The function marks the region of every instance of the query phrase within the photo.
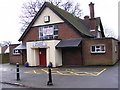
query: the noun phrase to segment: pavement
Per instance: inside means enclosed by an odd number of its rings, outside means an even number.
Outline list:
[[[53,85],[52,86],[48,86],[47,83],[49,81],[48,74],[48,68],[42,67],[26,67],[22,65],[20,65],[20,81],[16,80],[16,65],[12,65],[7,63],[8,64],[0,64],[0,71],[2,76],[1,80],[2,88],[12,88],[10,86],[14,86],[18,88],[106,88],[106,90],[107,90],[108,87],[109,89],[110,90],[113,88],[118,88],[118,64],[117,64],[113,66],[95,66],[77,67],[65,67],[53,68],[51,69],[52,75],[52,81]],[[10,85],[8,86],[6,87],[5,85]]]

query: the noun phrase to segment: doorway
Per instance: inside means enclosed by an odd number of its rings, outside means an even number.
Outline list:
[[[40,61],[39,65],[42,66],[46,66],[47,65],[46,62],[46,48],[40,48],[39,51],[39,63]]]

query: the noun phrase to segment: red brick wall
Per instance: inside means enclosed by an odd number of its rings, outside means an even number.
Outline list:
[[[20,55],[13,55],[13,49],[17,47],[19,44],[12,44],[14,45],[10,45],[9,48],[10,52],[9,55],[10,63],[12,64],[16,64],[17,63],[22,64],[22,56]]]
[[[96,37],[97,36],[96,25],[96,20],[92,19],[90,19],[90,30],[96,30],[94,31],[89,31]]]
[[[59,39],[68,39],[77,38],[81,38],[80,34],[79,34],[73,29],[74,28],[69,25],[64,23],[60,24],[58,24],[58,28],[59,30],[58,31]],[[31,40],[39,40],[39,32],[38,27],[32,27],[26,35],[23,40],[24,43]]]
[[[38,27],[32,27],[26,35],[23,40],[24,43],[31,40],[38,40],[39,38]]]
[[[118,42],[118,58],[120,61],[120,42]]]
[[[75,30],[74,28],[73,30],[73,27],[65,23],[61,23],[63,24],[59,24],[58,29],[59,29],[58,33],[59,37],[59,39],[66,39],[79,38],[83,38],[79,35],[81,34],[78,34]]]
[[[8,47],[9,46],[6,46],[2,47],[2,53],[4,53]]]
[[[113,44],[114,44],[112,40],[114,39],[90,39],[92,40],[88,39],[90,40],[85,40],[82,42],[82,46],[83,50],[82,49],[84,64],[87,65],[112,65],[118,60],[114,60],[114,57],[116,59],[117,58],[116,55],[112,54],[115,53],[114,50]],[[106,52],[103,54],[91,54],[90,49],[90,48],[92,45],[96,45],[97,44],[104,44],[105,46]]]
[[[95,29],[96,29],[96,20],[92,19],[90,21],[90,30]]]

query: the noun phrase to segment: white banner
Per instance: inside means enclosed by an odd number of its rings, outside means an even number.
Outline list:
[[[52,35],[53,35],[53,31],[55,29],[53,27],[49,27],[47,28],[43,28],[43,36]]]

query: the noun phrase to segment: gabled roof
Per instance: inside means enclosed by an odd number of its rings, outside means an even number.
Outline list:
[[[93,37],[93,36],[89,31],[79,20],[83,20],[81,19],[77,17],[76,17],[68,12],[64,10],[59,8],[56,6],[54,6],[54,5],[47,2],[45,2],[41,8],[33,19],[24,32],[20,38],[19,41],[22,41],[25,36],[29,31],[29,30],[40,15],[46,6],[47,7],[48,7],[62,19],[66,22],[73,26],[73,27],[77,29],[78,32],[82,35],[89,37]]]

